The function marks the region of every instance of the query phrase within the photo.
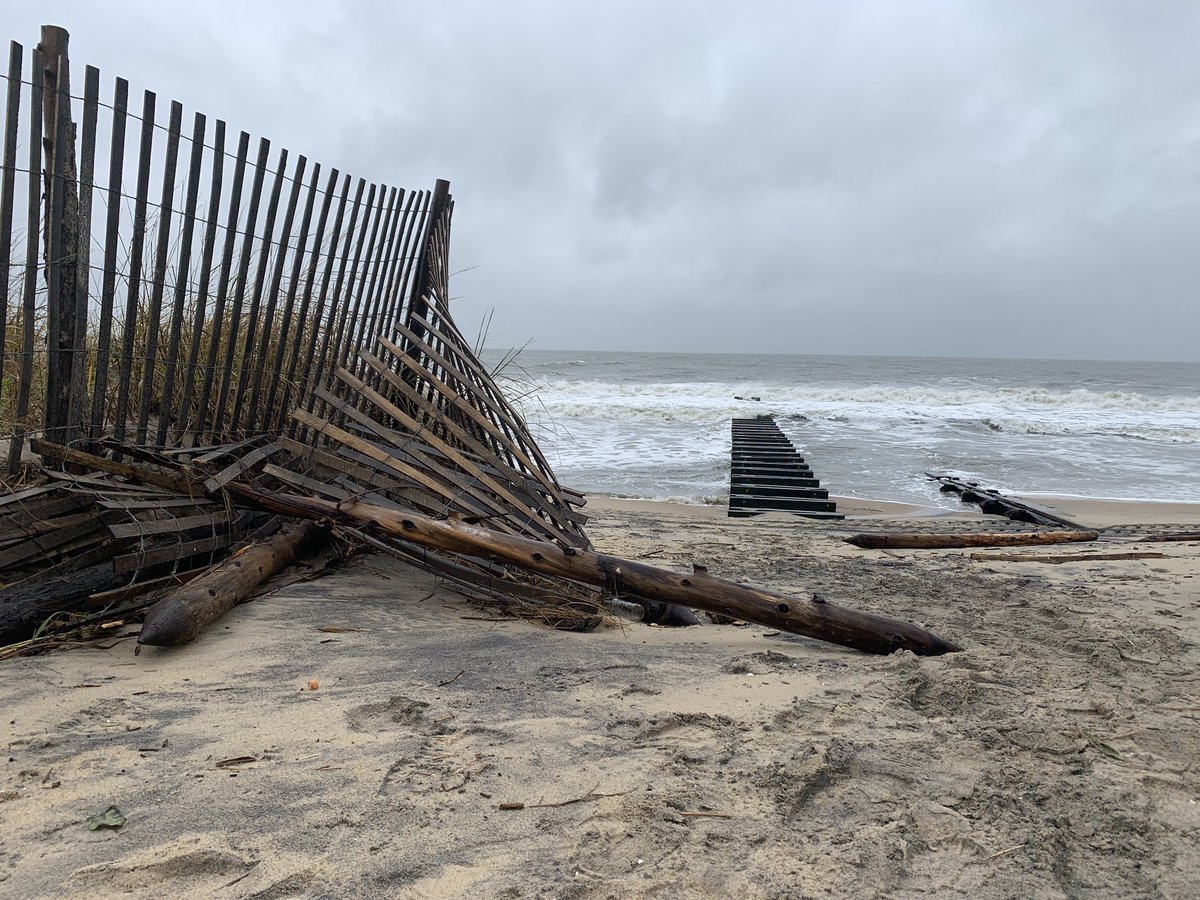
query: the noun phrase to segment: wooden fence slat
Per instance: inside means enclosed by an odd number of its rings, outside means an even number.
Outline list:
[[[407,222],[404,238],[398,254],[398,264],[393,273],[393,279],[388,288],[388,301],[371,333],[373,339],[390,334],[391,327],[403,312],[406,289],[413,267],[410,261],[410,253],[413,249],[413,238],[424,221],[423,205],[426,192],[420,191],[410,195],[410,203],[406,215]]]
[[[141,550],[114,558],[113,562],[115,574],[126,574],[154,566],[202,555],[206,555],[230,546],[236,539],[232,531],[210,537],[186,540],[160,548]]]
[[[0,570],[10,568],[34,557],[44,557],[51,551],[66,544],[100,531],[104,524],[92,513],[86,512],[55,520],[56,527],[46,532],[0,552]]]
[[[226,234],[218,278],[217,290],[203,384],[194,431],[196,443],[201,443],[205,433],[214,433],[219,427],[223,400],[218,401],[216,408],[208,419],[215,382],[219,392],[223,383],[215,378],[218,368],[217,360],[221,352],[225,314],[233,256],[237,241],[237,225],[240,215],[240,206],[248,155],[250,135],[243,130],[240,135],[226,226]],[[217,216],[219,211],[210,211],[210,216]],[[231,362],[226,355],[227,364]]]
[[[117,77],[114,88],[109,156],[109,171],[106,195],[107,214],[96,361],[90,420],[90,437],[93,442],[99,440],[105,429],[106,399],[111,351],[114,301],[117,279],[116,260],[120,239],[120,223],[128,99],[128,81]]]
[[[431,191],[421,191],[417,207],[417,214],[412,227],[411,241],[404,254],[406,263],[397,294],[396,308],[386,324],[389,328],[401,319],[406,313],[410,300],[410,293],[413,276],[418,267],[415,262],[422,250],[421,242],[426,231],[432,196]]]
[[[87,401],[87,380],[89,356],[88,326],[91,274],[92,217],[95,180],[95,154],[100,82],[100,74],[98,68],[86,66],[84,100],[78,176],[78,222],[76,227],[74,320],[70,353],[70,381],[67,387],[66,442],[73,443],[90,434],[89,416],[85,408]]]
[[[276,442],[296,458],[329,471],[343,473],[349,476],[360,485],[365,485],[391,493],[410,492],[416,496],[417,490],[408,485],[379,473],[377,469],[352,462],[341,455],[335,455],[298,442],[288,437],[282,437]]]
[[[15,474],[20,466],[27,425],[31,386],[33,378],[34,329],[41,219],[41,167],[44,69],[40,50],[34,48],[31,55],[30,127],[28,150],[28,167],[29,179],[26,233],[26,251],[22,311],[22,346],[18,392],[15,416],[16,425],[9,447],[8,470]]]
[[[195,393],[197,370],[207,311],[222,193],[225,150],[225,122],[218,119],[215,124],[210,181],[210,191],[203,242],[197,296],[194,303],[192,328],[188,353],[184,369],[184,384],[175,418],[176,428],[172,435],[172,443],[178,446],[182,444],[189,425],[191,405]]]
[[[376,447],[355,435],[304,411],[298,410],[294,414],[316,432],[325,435],[374,459],[400,475],[420,485],[442,500],[444,511],[454,507],[457,491],[392,454]],[[317,389],[324,401],[332,407],[345,406],[343,402],[323,389]],[[347,407],[348,414],[362,415],[351,407]]]
[[[134,376],[133,368],[141,279],[141,271],[146,227],[148,194],[153,143],[156,95],[146,90],[144,94],[134,217],[130,251],[125,319],[123,323],[121,363],[118,375],[118,390],[113,432],[116,440],[123,441],[126,436],[130,389]]]
[[[173,304],[169,329],[169,334],[155,442],[157,446],[164,446],[172,413],[172,405],[187,293],[201,174],[207,121],[203,113],[195,112],[194,119],[185,205],[180,237]]]
[[[344,364],[348,369],[354,370],[358,367],[357,350],[373,337],[373,321],[377,314],[386,284],[388,271],[393,260],[392,254],[403,218],[401,211],[404,191],[393,188],[389,205],[387,220],[384,227],[385,237],[381,242],[375,264],[372,269],[370,283],[362,311],[355,323],[351,354]]]
[[[145,444],[157,369],[157,350],[174,209],[174,195],[182,117],[182,103],[171,101],[165,162],[157,225],[157,243],[150,306],[147,312],[143,378],[136,435],[136,443]]]
[[[421,441],[428,444],[470,477],[466,484],[472,489],[477,485],[490,491],[510,506],[509,521],[520,527],[529,528],[550,538],[575,542],[578,537],[569,530],[561,530],[555,522],[542,520],[525,502],[514,496],[507,486],[483,470],[479,464],[467,458],[450,443],[441,439],[348,371],[343,369],[336,374],[352,391],[393,419],[409,432],[409,441],[416,447]],[[445,478],[456,474],[449,467],[438,467]],[[529,515],[523,523],[516,518],[522,511]]]
[[[191,508],[199,508],[219,505],[218,501],[201,498],[177,498],[173,499],[131,500],[98,500],[98,505],[103,508],[125,511],[148,509],[167,509],[184,507]]]
[[[344,365],[355,343],[354,336],[364,304],[368,278],[381,224],[390,210],[386,213],[384,195],[388,190],[385,185],[379,185],[379,206],[375,210],[369,194],[367,212],[349,279],[341,316],[330,362],[331,366],[325,383],[336,389],[337,384],[332,378],[332,372]],[[344,423],[344,416],[338,407],[329,407],[329,419],[336,424]],[[369,220],[371,222],[369,239],[364,244],[362,238],[366,235]],[[394,188],[391,195],[394,202]],[[360,259],[363,264],[359,271]],[[372,211],[375,217],[370,218]]]
[[[518,522],[515,517],[522,510],[506,507],[489,492],[495,488],[482,482],[478,474],[467,469],[461,472],[437,462],[426,454],[418,436],[391,431],[362,411],[341,400],[322,388],[318,390],[329,404],[390,446],[385,448],[330,423],[323,430],[338,441],[408,476],[430,490],[446,498],[446,508],[464,509],[463,498],[470,497],[484,506],[494,526],[506,522],[518,533],[525,532],[527,526],[532,525],[546,537],[553,538],[553,532],[531,513],[527,522]],[[337,375],[355,388],[361,385],[344,369],[339,368]]]
[[[552,469],[531,437],[523,419],[509,404],[491,377],[469,350],[467,342],[451,319],[439,317],[437,323],[424,319],[420,321],[431,341],[435,339],[442,341],[445,360],[450,360],[455,369],[464,372],[487,403],[482,406],[515,442],[519,444],[544,472],[551,473]]]
[[[431,286],[430,250],[434,243],[433,239],[441,225],[449,197],[449,183],[443,179],[437,179],[431,199],[425,240],[419,245],[420,251],[406,318],[409,328],[419,336],[423,337],[420,326],[415,324],[414,319],[428,315],[429,304],[426,298]]]
[[[230,519],[230,512],[223,509],[217,512],[176,518],[159,519],[148,521],[136,521],[108,526],[108,530],[115,538],[120,539],[175,533],[208,526],[226,525]]]
[[[282,433],[289,418],[288,414],[290,401],[294,393],[298,401],[302,400],[305,392],[304,382],[293,388],[302,341],[307,329],[310,339],[309,354],[314,349],[318,334],[317,324],[320,320],[320,309],[310,320],[310,309],[324,238],[325,230],[339,174],[338,170],[332,169],[329,174],[311,250],[291,349],[285,374],[280,363],[276,363],[276,373],[282,373],[283,392],[276,408],[274,390],[267,408],[277,409],[276,418],[271,427],[276,433]],[[332,248],[336,241],[336,237],[331,244],[329,258],[332,265],[333,252]],[[299,276],[297,271],[292,280]],[[345,202],[345,192],[341,201]]]
[[[273,442],[255,449],[236,459],[219,473],[207,479],[204,483],[205,490],[209,493],[214,493],[230,481],[247,472],[257,463],[274,455],[280,451],[277,444]]]
[[[578,522],[578,514],[574,514],[540,472],[534,466],[528,470],[538,481],[523,472],[508,466],[494,444],[479,437],[446,416],[447,409],[438,410],[376,356],[363,349],[360,355],[369,368],[400,397],[413,404],[417,411],[433,420],[443,420],[448,434],[479,457],[472,461],[483,471],[496,474],[512,483],[513,489],[521,489],[525,497],[524,502],[537,508],[556,521],[566,530],[570,530],[569,523]],[[467,409],[477,413],[463,401]],[[483,461],[491,459],[490,465]]]
[[[313,239],[310,265],[305,267],[305,254],[308,250],[308,237],[321,169],[320,164],[315,164],[312,171],[290,274],[284,308],[280,320],[280,329],[274,362],[271,371],[270,389],[266,399],[261,426],[265,430],[276,432],[280,431],[282,418],[286,413],[287,398],[290,392],[289,375],[285,374],[285,358],[294,360],[306,323],[307,306],[311,293],[316,260],[319,253],[324,223],[323,218]],[[304,274],[304,291],[302,295],[302,312],[297,314],[295,302]],[[332,196],[327,191],[323,203],[323,215],[327,213]],[[296,346],[289,352],[289,339]],[[282,403],[276,405],[282,395]]]
[[[348,235],[348,245],[353,242],[354,250],[352,256],[348,254],[347,259],[350,263],[348,271],[344,267],[339,267],[338,279],[330,309],[331,340],[328,346],[328,355],[313,384],[318,387],[332,381],[332,372],[337,367],[348,320],[352,312],[352,304],[359,267],[369,231],[378,186],[373,183],[369,185],[361,222],[358,226],[356,239],[354,238],[353,219],[351,231]],[[310,394],[310,411],[315,408],[316,394]],[[336,328],[331,327],[336,317]]]
[[[23,46],[12,40],[10,47],[5,112],[3,162],[0,171],[0,388],[2,388],[7,346],[12,235],[12,225],[15,202],[15,186],[23,55]],[[0,406],[4,401],[4,395],[0,392]]]
[[[251,261],[257,216],[271,143],[265,138],[261,138],[251,189],[239,259],[228,335],[222,353],[224,362],[215,411],[212,422],[212,432],[214,436],[227,431],[224,415],[233,376],[232,369],[236,358],[242,313],[246,292],[249,267]],[[234,219],[231,234],[236,231],[236,219]],[[233,206],[231,210],[231,218],[237,208]]]
[[[350,219],[345,237],[345,246],[338,263],[338,271],[333,289],[329,296],[328,315],[322,333],[320,350],[317,356],[315,374],[310,383],[306,373],[304,381],[310,388],[305,409],[311,413],[315,410],[316,403],[315,395],[311,390],[312,386],[323,384],[326,378],[328,359],[332,351],[334,330],[339,310],[343,307],[342,288],[350,254],[350,248],[353,242],[363,193],[366,183],[361,177],[358,181]],[[292,436],[305,437],[306,427],[293,418],[293,429],[289,432]],[[327,275],[322,295],[323,302],[328,280]]]
[[[259,326],[259,318],[273,245],[273,238],[280,196],[287,169],[288,153],[287,148],[281,148],[270,194],[256,268],[254,288],[246,318],[246,331],[241,357],[241,362],[229,428],[234,432],[240,432],[242,415],[246,403],[252,364],[255,355],[254,348]],[[280,255],[284,253],[287,237],[285,233],[280,239]]]
[[[402,325],[397,324],[397,331],[409,339],[408,350],[403,349],[389,341],[380,341],[383,346],[419,377],[422,367],[414,357],[414,350],[442,366],[444,370],[453,371],[457,368],[425,341]],[[484,409],[472,406],[458,392],[453,384],[447,384],[446,379],[428,375],[424,379],[445,397],[446,401],[460,406],[466,414],[468,405],[480,413],[490,410],[493,419],[506,417],[508,411],[495,409],[490,403],[481,403]],[[539,453],[529,453],[530,448],[506,433],[502,442],[512,450],[520,449],[522,454],[518,457],[531,467],[531,475],[541,470],[550,480],[551,484],[555,483],[550,474],[551,470]],[[490,427],[484,426],[498,440],[503,432],[494,420]],[[519,431],[515,421],[510,419],[508,423]],[[472,416],[482,425],[482,419]]]
[[[253,364],[253,375],[246,429],[252,432],[256,430],[259,424],[263,379],[269,357],[269,349],[275,334],[275,315],[289,250],[293,252],[294,261],[302,261],[311,211],[312,192],[310,191],[306,205],[307,215],[297,236],[295,248],[291,247],[293,224],[307,163],[306,156],[300,155],[292,177],[293,184],[280,234],[280,240],[263,315],[262,333]],[[294,277],[288,288],[288,296],[294,301],[295,281]],[[280,326],[286,329],[288,323],[284,321]],[[318,167],[314,175],[320,175]]]
[[[379,207],[374,207],[376,185],[372,184],[368,196],[366,213],[363,220],[362,229],[347,283],[345,298],[342,303],[341,314],[331,362],[331,372],[343,363],[348,353],[355,322],[361,308],[366,280],[380,225],[384,215],[384,195],[387,186],[379,186]]]

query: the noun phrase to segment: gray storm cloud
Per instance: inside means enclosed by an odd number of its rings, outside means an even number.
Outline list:
[[[1200,260],[1200,6],[1195,4],[870,2],[832,3],[435,3],[125,4],[121,15],[90,3],[22,3],[5,14],[8,37],[33,44],[42,20],[70,28],[76,63],[89,62],[311,157],[373,179],[419,188],[448,177],[456,198],[454,245],[456,315],[467,332],[494,306],[491,342],[554,348],[1198,359]]]

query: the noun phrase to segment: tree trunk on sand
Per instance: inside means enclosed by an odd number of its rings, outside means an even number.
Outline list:
[[[122,578],[114,574],[112,562],[108,561],[79,570],[51,576],[35,575],[0,591],[0,646],[29,639],[43,622],[56,612],[71,612],[83,608],[89,595],[111,588],[122,582]]]
[[[260,543],[249,545],[205,574],[193,580],[155,605],[147,612],[138,643],[159,646],[173,646],[192,640],[210,624],[249,596],[258,585],[312,549],[327,535],[327,531],[315,522],[307,521],[292,527]]]
[[[848,543],[866,549],[947,549],[973,547],[1042,545],[1096,541],[1100,535],[1095,531],[1062,531],[1056,532],[964,534],[886,533],[868,534],[859,534],[843,539]]]
[[[898,620],[836,606],[815,595],[810,599],[800,599],[711,577],[702,567],[687,575],[604,554],[499,533],[456,521],[436,521],[416,514],[361,502],[334,502],[288,494],[267,492],[236,482],[227,486],[229,492],[267,509],[287,514],[370,526],[392,538],[436,550],[489,559],[539,573],[571,579],[635,597],[698,608],[882,655],[904,648],[921,655],[937,655],[962,649],[929,631]]]

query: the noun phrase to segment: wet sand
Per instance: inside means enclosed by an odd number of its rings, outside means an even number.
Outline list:
[[[1200,667],[1200,542],[1153,544],[1135,541],[1147,532],[1197,526],[1200,506],[1054,501],[1088,524],[1118,524],[1097,544],[1030,549],[1040,557],[1075,552],[1162,552],[1166,557],[1050,564],[1002,561],[994,551],[862,551],[841,542],[852,531],[894,527],[978,531],[984,518],[968,510],[948,516],[863,502],[846,522],[818,522],[780,515],[730,520],[721,509],[591,499],[587,531],[599,549],[682,569],[700,562],[716,575],[907,618],[965,645],[965,652],[938,658],[874,657],[752,625],[666,629],[635,624],[581,635],[494,617],[424,574],[379,554],[241,606],[192,646],[134,656],[132,641],[7,661],[0,668],[6,762],[0,772],[0,896],[425,897],[1067,897],[1192,896],[1200,877]],[[84,821],[113,804],[128,818],[120,830],[89,831]],[[989,531],[1016,527],[987,517]]]

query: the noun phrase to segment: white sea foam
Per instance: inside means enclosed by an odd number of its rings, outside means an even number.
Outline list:
[[[990,391],[911,386],[816,387],[716,382],[669,383],[629,383],[552,379],[539,385],[536,415],[554,420],[609,420],[635,424],[711,424],[739,416],[771,414],[784,419],[853,422],[863,426],[891,427],[896,421],[951,423],[1017,434],[1108,435],[1167,442],[1200,443],[1200,396],[1155,397],[1135,392],[1076,389],[1057,392],[1042,388],[1003,388]]]
[[[686,354],[597,354],[542,351],[522,361],[538,390],[520,402],[562,481],[585,491],[657,499],[686,498],[694,502],[728,496],[731,418],[772,413],[830,492],[956,506],[957,500],[940,495],[923,472],[956,471],[1006,490],[1097,496],[1200,501],[1200,367],[1188,364],[824,357],[709,356]]]

